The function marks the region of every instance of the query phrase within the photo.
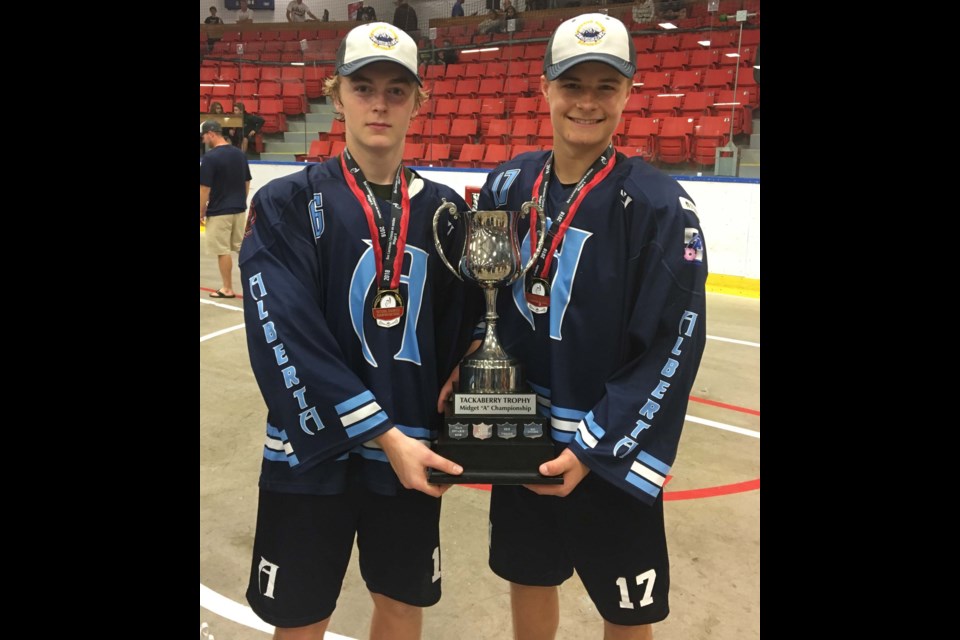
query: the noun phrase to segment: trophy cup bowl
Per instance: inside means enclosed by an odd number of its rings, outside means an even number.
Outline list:
[[[438,453],[458,462],[465,468],[462,476],[451,476],[431,470],[431,483],[488,482],[502,484],[561,483],[563,478],[548,478],[538,473],[539,464],[554,457],[549,425],[543,417],[536,415],[536,395],[527,387],[521,362],[505,352],[497,336],[496,296],[498,288],[510,286],[523,277],[532,266],[543,247],[546,234],[546,221],[542,211],[537,211],[539,220],[538,243],[526,264],[522,262],[517,230],[518,220],[537,207],[533,201],[525,202],[519,211],[481,210],[457,211],[455,204],[444,201],[434,214],[433,230],[436,249],[442,262],[459,279],[473,282],[484,291],[486,306],[486,332],[481,347],[460,363],[459,393],[454,394],[453,416],[445,416],[445,426],[437,445]],[[438,236],[439,217],[445,210],[454,220],[463,214],[466,222],[466,239],[457,269],[447,259]]]

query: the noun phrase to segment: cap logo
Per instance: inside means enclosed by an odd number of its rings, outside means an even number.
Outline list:
[[[590,46],[597,44],[606,36],[607,32],[603,25],[594,20],[589,20],[578,26],[575,31],[575,35],[580,44]]]
[[[378,27],[369,33],[369,38],[374,46],[380,49],[390,50],[395,48],[399,43],[399,38],[394,30],[383,27]]]

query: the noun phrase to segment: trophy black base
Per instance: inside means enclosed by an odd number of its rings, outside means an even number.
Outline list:
[[[539,465],[556,457],[554,445],[549,433],[549,418],[537,416],[495,415],[445,416],[443,430],[433,448],[438,454],[459,464],[465,469],[461,475],[451,475],[431,469],[427,479],[434,484],[488,484],[509,485],[532,484],[562,484],[563,476],[547,477],[538,472]]]

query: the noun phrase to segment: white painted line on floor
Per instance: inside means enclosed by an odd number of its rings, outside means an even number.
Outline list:
[[[719,429],[729,431],[743,435],[760,439],[760,432],[747,429],[709,420],[689,415],[685,415],[685,420],[692,422]]]
[[[200,343],[213,338],[245,327],[245,324],[239,324],[212,333],[207,335],[200,338]]]
[[[231,310],[236,311],[243,311],[242,307],[239,307],[221,303],[215,302],[211,300],[200,299],[200,302],[204,304],[208,304],[222,308]]]
[[[274,627],[266,623],[256,616],[250,607],[242,605],[200,584],[200,606],[224,618],[251,628],[273,634]]]
[[[242,605],[206,587],[200,583],[200,606],[219,616],[245,626],[271,634],[274,632],[274,627],[261,620],[252,610],[249,606]],[[355,640],[355,639],[327,631],[324,636],[324,640]],[[216,636],[216,629],[210,629]]]
[[[721,337],[716,336],[706,335],[707,339],[715,340],[725,342],[760,348],[760,343],[744,341],[740,340]]]
[[[245,626],[268,633],[273,633],[274,627],[262,621],[249,607],[235,602],[223,596],[200,584],[200,606],[224,618]],[[684,418],[691,422],[760,439],[759,432],[688,415]],[[200,338],[200,343],[244,327],[243,323],[207,335]],[[750,342],[707,335],[707,338],[715,340],[759,348],[759,343]],[[242,308],[201,299],[200,302],[235,311],[242,311]],[[356,640],[354,639],[327,631],[324,636],[325,640]]]

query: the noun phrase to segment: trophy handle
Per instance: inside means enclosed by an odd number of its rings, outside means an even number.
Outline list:
[[[441,204],[435,212],[432,225],[433,235],[435,243],[435,247],[440,258],[443,263],[456,277],[462,281],[463,279],[459,272],[452,266],[445,255],[444,251],[439,238],[437,229],[441,212],[448,210],[450,214],[455,220],[459,217],[455,203],[446,201],[444,197]]]
[[[537,207],[535,202],[532,200],[524,203],[521,208],[521,217],[526,215],[531,208],[536,208],[540,224],[540,230],[538,234],[538,243],[535,251],[531,251],[531,256],[528,262],[512,281],[511,283],[522,278],[535,262],[543,247],[546,235],[546,226],[544,213]]]

